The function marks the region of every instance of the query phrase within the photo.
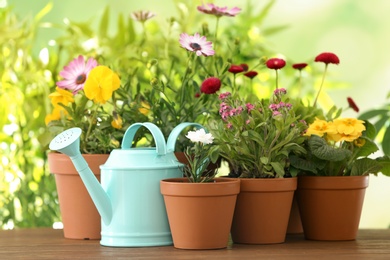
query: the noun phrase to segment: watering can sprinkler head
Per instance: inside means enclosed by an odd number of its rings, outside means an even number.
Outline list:
[[[57,151],[67,155],[70,157],[74,157],[81,154],[80,151],[80,136],[82,132],[83,131],[79,128],[75,127],[76,128],[71,128],[59,134],[51,141],[49,146],[50,150]]]
[[[81,154],[80,149],[80,136],[83,131],[79,128],[75,127],[76,128],[71,128],[59,134],[50,142],[49,146],[50,150],[57,151],[69,156],[75,168],[79,174],[91,197],[95,205],[105,224],[107,225],[111,222],[112,216],[112,208],[110,200],[98,181],[89,167],[87,163]]]

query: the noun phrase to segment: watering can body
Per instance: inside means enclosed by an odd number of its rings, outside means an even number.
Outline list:
[[[175,143],[182,130],[189,126],[203,127],[195,123],[182,123],[172,130],[167,142],[158,127],[151,123],[135,123],[128,128],[124,136],[121,149],[113,150],[105,164],[100,166],[101,172],[101,183],[99,183],[80,154],[78,145],[81,129],[75,129],[77,133],[71,129],[64,132],[53,139],[49,148],[69,155],[89,193],[102,218],[101,245],[116,247],[138,247],[171,245],[173,244],[163,198],[160,192],[160,179],[183,177],[182,169],[184,165],[178,162],[174,154]],[[140,127],[146,127],[151,133],[156,144],[155,148],[132,148],[131,145],[135,135]],[[68,145],[69,141],[76,145]]]

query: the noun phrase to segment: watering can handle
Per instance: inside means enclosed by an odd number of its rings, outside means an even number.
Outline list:
[[[194,126],[200,129],[201,128],[205,128],[200,124],[196,123],[184,122],[185,123],[181,123],[174,128],[170,134],[168,138],[167,145],[167,152],[172,152],[175,150],[176,142],[176,141],[181,133],[186,127],[190,126]]]
[[[165,155],[167,150],[166,151],[166,146],[165,139],[161,131],[157,126],[152,123],[151,123],[145,122],[147,123],[135,123],[130,126],[126,131],[123,138],[121,146],[122,149],[130,149],[131,147],[132,142],[136,133],[141,126],[145,127],[151,132],[156,144],[156,150],[158,155]]]

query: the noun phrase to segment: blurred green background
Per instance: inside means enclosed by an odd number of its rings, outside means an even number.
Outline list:
[[[390,53],[387,48],[390,44],[390,17],[387,13],[390,9],[390,1],[384,0],[369,1],[359,0],[278,0],[270,11],[265,20],[265,25],[288,25],[287,29],[264,39],[269,47],[277,54],[287,57],[294,62],[305,62],[310,61],[318,54],[325,51],[336,53],[340,59],[339,67],[331,66],[330,71],[332,77],[347,84],[342,84],[336,88],[325,90],[331,99],[338,107],[347,107],[346,98],[351,96],[358,105],[362,111],[378,107],[386,102],[386,97],[390,89]],[[156,19],[166,19],[171,14],[176,12],[173,1],[165,0],[161,1],[151,0],[135,1],[127,0],[96,0],[92,1],[69,0],[65,1],[55,0],[51,1],[43,0],[30,1],[22,0],[0,0],[0,7],[7,5],[12,6],[15,13],[23,17],[36,15],[47,3],[52,2],[53,6],[52,10],[42,18],[42,22],[53,22],[61,25],[68,19],[74,22],[82,22],[89,21],[97,26],[97,22],[104,11],[105,7],[109,6],[111,11],[111,19],[115,20],[120,13],[127,15],[134,11],[145,9],[157,13]],[[390,178],[370,176],[370,186],[367,191],[360,226],[362,228],[387,228],[390,223]],[[37,53],[43,48],[47,47],[50,40],[61,35],[62,30],[54,28],[39,28],[38,36],[33,43],[33,51]],[[214,3],[220,6],[238,7],[245,8],[247,1],[235,0],[218,0]],[[260,8],[269,2],[262,0],[251,1]],[[343,114],[349,116],[357,116],[352,112],[348,111]],[[115,31],[114,23],[111,23],[111,29]]]

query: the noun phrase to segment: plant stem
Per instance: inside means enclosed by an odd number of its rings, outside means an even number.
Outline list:
[[[315,99],[314,104],[313,102],[313,107],[315,107],[319,96],[322,89],[325,78],[327,71],[328,65],[326,62],[324,72],[322,78],[320,88]]]

